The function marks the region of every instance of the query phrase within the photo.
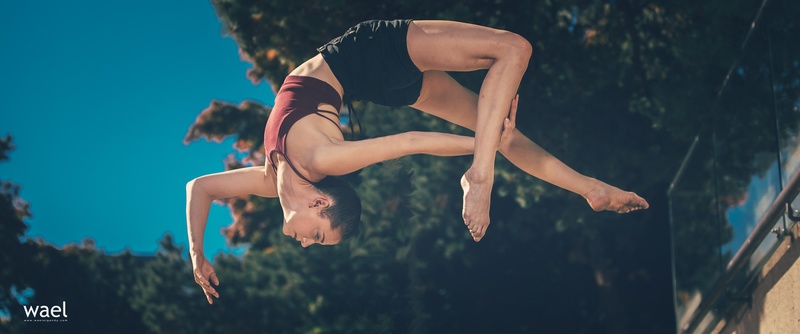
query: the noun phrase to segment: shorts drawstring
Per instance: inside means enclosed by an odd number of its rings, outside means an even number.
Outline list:
[[[350,99],[346,99],[346,105],[350,114],[350,118],[348,122],[349,127],[351,132],[351,141],[356,139],[353,123],[353,119],[357,122],[359,133],[358,139],[363,139],[363,130],[361,126],[360,121],[356,113],[356,111],[352,105],[352,101]]]

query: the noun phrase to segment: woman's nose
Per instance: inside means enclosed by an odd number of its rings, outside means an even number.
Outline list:
[[[305,248],[309,246],[311,244],[309,243],[307,238],[302,238],[301,242],[301,246]]]

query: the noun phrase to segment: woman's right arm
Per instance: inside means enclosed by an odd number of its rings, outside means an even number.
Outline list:
[[[328,145],[318,145],[314,151],[310,153],[313,158],[311,166],[314,170],[326,175],[344,175],[380,162],[414,154],[427,154],[437,156],[455,156],[472,154],[475,147],[475,138],[471,137],[435,132],[423,132],[413,131],[388,136],[356,141],[333,141]],[[518,96],[513,100],[509,110],[509,116],[504,120],[499,141],[495,149],[506,149],[515,128]]]
[[[216,199],[247,195],[256,195],[264,197],[277,197],[276,185],[272,173],[264,166],[244,168],[197,177],[186,184],[186,209],[190,254],[193,265],[195,280],[203,289],[209,302],[212,303],[211,295],[219,298],[218,294],[208,282],[219,283],[208,260],[204,257],[203,244],[204,233],[211,204]]]

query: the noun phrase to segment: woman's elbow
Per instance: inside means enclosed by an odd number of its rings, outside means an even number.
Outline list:
[[[199,193],[203,193],[202,179],[199,177],[193,179],[188,182],[187,182],[185,187],[187,196],[194,196]]]
[[[197,178],[195,178],[186,183],[185,189],[186,187],[187,192],[191,191],[195,186],[197,183]]]

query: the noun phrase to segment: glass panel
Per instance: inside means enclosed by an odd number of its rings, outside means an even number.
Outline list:
[[[800,13],[800,1],[773,0],[766,13],[770,29],[770,38],[772,55],[773,85],[779,132],[779,140],[783,171],[783,185],[787,182],[792,176],[800,170],[800,43],[797,43],[797,36],[800,36],[800,24],[797,19],[797,13]],[[800,208],[800,200],[796,199],[791,206],[796,209]]]
[[[695,334],[704,334],[709,333],[713,330],[715,326],[719,321],[720,317],[716,315],[714,311],[709,311],[697,327],[692,333]]]
[[[730,259],[742,246],[766,211],[773,203],[782,188],[778,158],[778,142],[770,72],[770,62],[767,30],[763,24],[758,24],[742,57],[741,61],[734,71],[721,97],[715,120],[715,143],[718,173],[718,196],[722,219],[720,238],[723,261],[726,265]],[[759,251],[754,254],[743,275],[748,277],[768,252],[762,250],[771,249],[776,242],[776,238],[767,238]]]
[[[672,229],[675,296],[676,315],[679,326],[685,325],[700,303],[719,278],[722,270],[722,264],[720,260],[719,223],[713,173],[714,168],[711,135],[707,133],[701,136],[687,160],[683,173],[675,182],[669,194],[670,208],[670,217]]]
[[[800,10],[800,1],[786,0],[771,0],[752,34],[748,44],[717,102],[713,128],[699,140],[669,193],[671,222],[673,237],[673,255],[676,314],[679,328],[683,328],[704,298],[717,283],[733,255],[737,253],[788,181],[800,170],[800,43],[795,42],[800,34],[800,22],[795,17]],[[742,270],[735,275],[725,288],[725,296],[713,305],[694,332],[707,333],[719,319],[714,310],[726,310],[741,297],[739,292],[756,278],[755,274],[775,249],[779,239],[769,235],[761,242]],[[793,223],[781,218],[774,226],[779,227]],[[800,199],[794,199],[793,207],[800,210]]]

